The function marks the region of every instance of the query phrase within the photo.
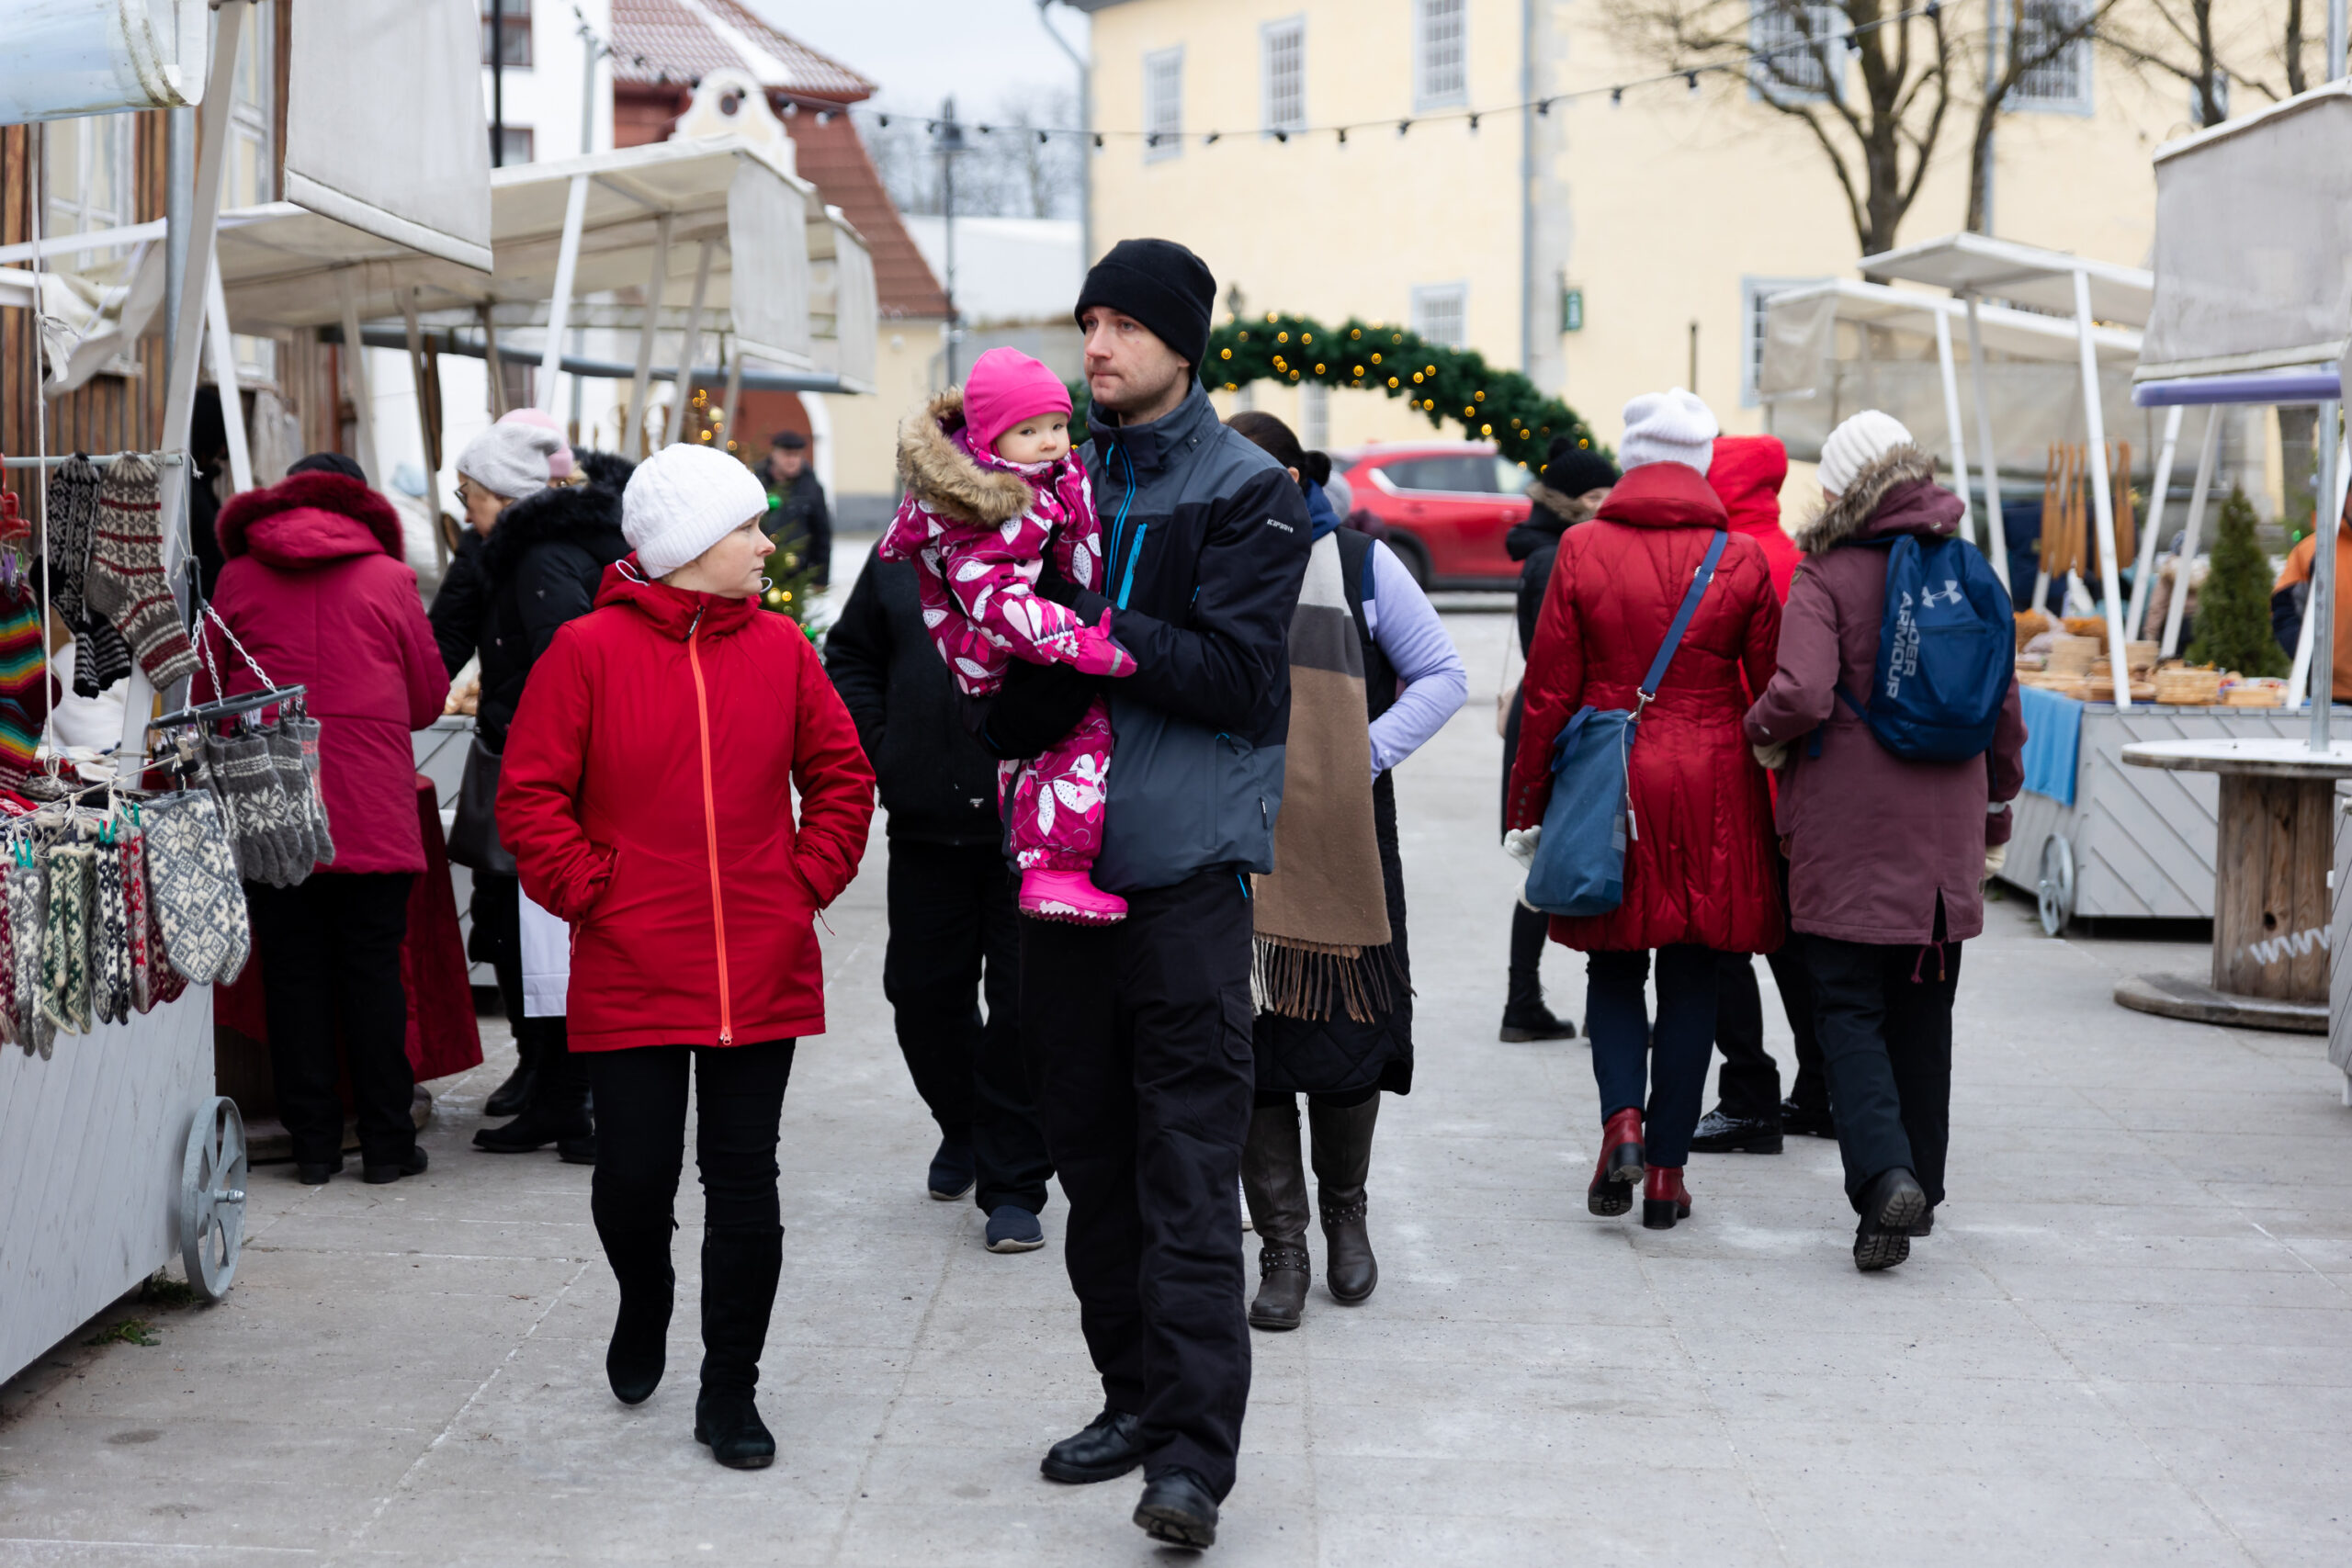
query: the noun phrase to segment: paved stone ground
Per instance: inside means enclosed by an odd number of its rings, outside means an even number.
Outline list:
[[[1419,1090],[1385,1106],[1372,1191],[1384,1282],[1368,1305],[1342,1310],[1317,1290],[1301,1332],[1260,1337],[1244,1454],[1215,1560],[1229,1564],[2174,1562],[2341,1565],[2352,1557],[2352,1122],[2317,1039],[2227,1032],[2120,1012],[2107,998],[2119,974],[2204,962],[2190,946],[2042,939],[2017,901],[1996,907],[1962,985],[1951,1201],[1905,1269],[1857,1276],[1832,1145],[1799,1139],[1783,1157],[1697,1157],[1694,1221],[1663,1235],[1582,1212],[1598,1119],[1585,1048],[1496,1043],[1510,874],[1494,846],[1497,752],[1490,715],[1507,616],[1452,615],[1475,677],[1472,705],[1404,775],[1402,796],[1421,1023]],[[0,1562],[696,1562],[1087,1565],[1153,1559],[1127,1520],[1136,1481],[1066,1490],[1036,1477],[1038,1453],[1099,1405],[1058,1260],[1061,1205],[1046,1216],[1055,1249],[1008,1258],[983,1251],[977,1212],[922,1195],[933,1134],[907,1082],[880,999],[880,835],[869,870],[831,914],[826,946],[834,1032],[805,1045],[784,1121],[787,1259],[761,1396],[783,1453],[770,1472],[726,1472],[690,1440],[698,1200],[686,1196],[672,1380],[642,1408],[618,1407],[600,1374],[615,1294],[586,1220],[587,1171],[466,1147],[505,1056],[441,1089],[429,1176],[390,1187],[298,1188],[283,1166],[257,1172],[241,1278],[226,1305],[149,1314],[158,1346],[67,1347],[0,1395]],[[1554,1000],[1580,1013],[1581,964],[1554,956]]]

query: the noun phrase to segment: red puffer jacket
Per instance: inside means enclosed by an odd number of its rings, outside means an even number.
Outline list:
[[[390,502],[357,480],[334,473],[305,472],[232,499],[215,520],[216,536],[227,559],[218,580],[214,608],[274,684],[305,683],[308,711],[321,723],[321,785],[337,855],[326,871],[337,873],[418,873],[426,869],[410,733],[439,717],[449,686],[421,600],[415,573],[402,561],[401,520]],[[258,690],[263,683],[215,632],[205,640],[227,693]],[[201,670],[194,682],[194,701],[214,696],[211,676]]]
[[[1626,849],[1623,903],[1607,916],[1552,919],[1552,939],[1582,951],[1626,951],[1688,942],[1728,952],[1772,952],[1783,939],[1766,778],[1741,732],[1744,685],[1763,692],[1771,678],[1781,615],[1761,547],[1735,533],[1656,697],[1643,716],[1628,766],[1634,835]],[[1696,469],[1665,461],[1630,470],[1594,519],[1564,534],[1525,672],[1525,715],[1510,782],[1509,821],[1514,828],[1539,824],[1549,801],[1554,741],[1579,707],[1629,708],[1726,511]]]
[[[1789,469],[1785,448],[1780,439],[1772,435],[1717,436],[1706,479],[1726,507],[1730,532],[1755,539],[1766,557],[1776,598],[1785,605],[1802,553],[1781,525],[1780,492]]]
[[[497,823],[531,897],[574,927],[568,1034],[575,1052],[662,1044],[730,1045],[821,1033],[825,1028],[822,961],[812,922],[856,874],[874,808],[874,780],[851,718],[800,629],[752,602],[678,590],[642,579],[634,554],[605,569],[593,612],[562,626],[530,674],[503,753]],[[786,777],[800,795],[797,824]]]

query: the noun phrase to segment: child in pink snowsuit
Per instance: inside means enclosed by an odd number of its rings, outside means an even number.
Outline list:
[[[1046,366],[1009,347],[981,355],[963,389],[941,394],[904,427],[899,455],[907,494],[878,549],[882,559],[915,561],[924,621],[961,691],[977,697],[996,692],[1012,660],[1069,665],[1087,674],[1119,676],[1132,672],[1135,660],[1110,637],[1108,612],[1097,626],[1033,591],[1047,559],[1072,584],[1100,592],[1105,576],[1100,530],[1084,467],[1070,450],[1069,393]],[[1125,918],[1125,901],[1095,886],[1090,874],[1100,845],[1112,737],[1106,705],[1098,697],[1069,733],[1032,761],[1001,764],[999,788],[1012,793],[1011,839],[1022,874],[1019,907],[1034,918],[1103,925]]]

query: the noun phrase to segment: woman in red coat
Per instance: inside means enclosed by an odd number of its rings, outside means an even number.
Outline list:
[[[1588,1024],[1605,1134],[1587,1206],[1597,1215],[1626,1213],[1633,1181],[1644,1179],[1644,1224],[1665,1229],[1690,1212],[1683,1171],[1713,1043],[1720,953],[1770,952],[1782,941],[1767,783],[1739,729],[1748,691],[1762,691],[1772,676],[1780,615],[1764,553],[1753,539],[1733,535],[1657,693],[1643,715],[1627,769],[1631,818],[1621,907],[1605,916],[1553,919],[1552,939],[1589,953]],[[1717,423],[1701,400],[1679,389],[1630,401],[1620,457],[1626,472],[1594,519],[1564,534],[1526,669],[1526,710],[1510,782],[1509,824],[1518,830],[1539,827],[1549,801],[1555,740],[1579,708],[1634,709],[1637,691],[1716,533],[1726,528],[1726,509],[1705,479]],[[1658,1019],[1651,1031],[1644,994],[1651,951],[1657,950]]]
[[[400,516],[348,459],[329,454],[303,458],[280,484],[235,496],[218,514],[214,531],[225,559],[212,607],[274,683],[307,685],[307,711],[320,722],[321,783],[334,857],[293,887],[248,879],[245,889],[262,973],[275,1085],[300,1181],[323,1184],[342,1167],[343,1109],[337,1090],[336,1029],[340,1025],[356,1103],[364,1180],[385,1184],[425,1169],[425,1153],[415,1145],[401,955],[411,886],[427,863],[417,808],[412,733],[439,717],[448,687],[413,571],[403,561]],[[258,690],[262,682],[216,636],[211,651],[229,692]],[[209,672],[198,674],[196,701],[214,695]]]
[[[632,1405],[650,1396],[662,1375],[673,1288],[669,1235],[682,1162],[690,1066],[697,1093],[697,1161],[706,1196],[702,1305],[703,1360],[695,1433],[724,1465],[757,1469],[775,1453],[752,1398],[782,1259],[775,1145],[796,1038],[825,1030],[822,960],[812,922],[856,874],[874,807],[874,781],[853,723],[799,626],[760,607],[766,494],[747,467],[712,449],[678,445],[639,465],[623,495],[623,530],[635,553],[607,568],[592,613],[561,626],[530,674],[503,750],[497,822],[530,897],[573,927],[568,1045],[587,1056],[600,1133],[592,1213],[621,1292],[606,1370],[615,1394]]]

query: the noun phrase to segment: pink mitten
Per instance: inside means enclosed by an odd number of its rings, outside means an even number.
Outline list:
[[[1113,639],[1110,629],[1114,612],[1106,608],[1096,626],[1080,629],[1074,637],[1075,647],[1064,661],[1084,674],[1118,677],[1131,674],[1136,668],[1136,659]]]

